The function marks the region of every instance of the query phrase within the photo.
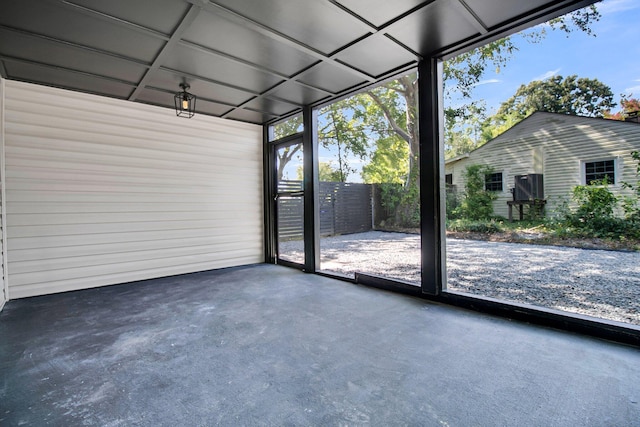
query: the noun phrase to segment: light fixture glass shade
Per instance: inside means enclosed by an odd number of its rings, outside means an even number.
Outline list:
[[[175,107],[176,111],[176,115],[180,117],[190,118],[195,116],[196,96],[186,91],[191,87],[187,84],[183,83],[179,85],[182,89],[182,91],[175,94],[174,99]]]

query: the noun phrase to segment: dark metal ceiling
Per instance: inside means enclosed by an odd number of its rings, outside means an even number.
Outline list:
[[[198,96],[197,113],[261,124],[275,121],[299,111],[303,105],[317,105],[413,68],[421,57],[446,56],[589,4],[591,0],[305,0],[0,0],[0,75],[5,78],[48,85],[173,108],[173,96],[183,79],[191,85],[191,92]]]

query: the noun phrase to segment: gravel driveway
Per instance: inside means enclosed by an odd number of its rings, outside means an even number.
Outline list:
[[[581,249],[562,247],[452,239],[447,239],[447,264],[448,288],[469,293],[589,315],[602,318],[640,325],[640,253]],[[321,238],[321,270],[352,274],[357,271],[419,283],[420,277],[420,244],[418,235],[374,231],[363,233]],[[301,256],[301,242],[284,242],[280,249],[295,256]]]

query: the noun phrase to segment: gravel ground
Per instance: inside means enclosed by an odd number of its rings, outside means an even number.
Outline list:
[[[596,317],[640,325],[640,253],[588,249],[455,239],[447,239],[447,266],[448,288],[469,293],[589,315]],[[420,283],[420,245],[418,235],[372,231],[363,233],[323,238],[321,242],[321,269],[350,275],[357,271]],[[301,257],[301,242],[286,242],[281,245],[281,252],[294,257]]]

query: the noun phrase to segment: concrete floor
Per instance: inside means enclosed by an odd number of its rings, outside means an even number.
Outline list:
[[[257,265],[8,302],[0,317],[0,425],[113,426],[287,425],[554,426],[640,426],[640,350],[633,348],[475,313],[270,265]]]

